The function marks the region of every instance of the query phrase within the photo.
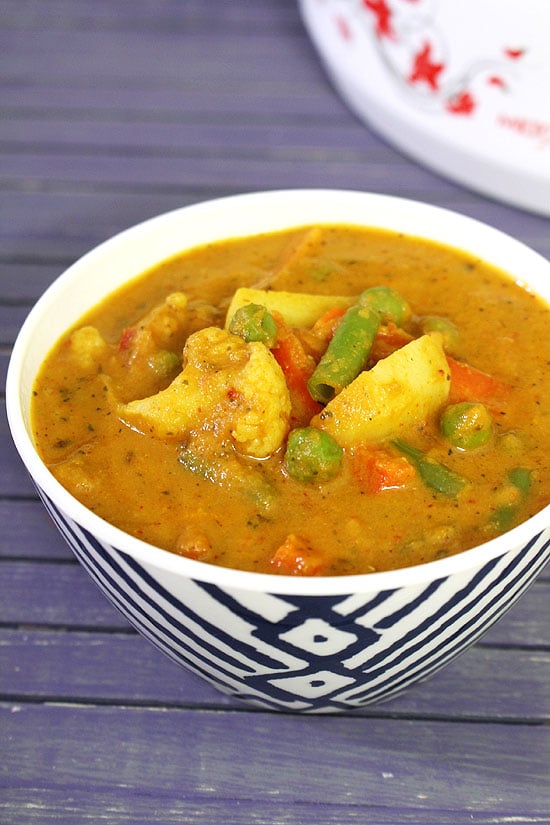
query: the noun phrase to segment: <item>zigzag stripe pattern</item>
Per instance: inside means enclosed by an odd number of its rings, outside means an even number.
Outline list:
[[[550,558],[550,539],[547,532],[536,537],[511,558],[509,553],[460,575],[458,587],[456,576],[417,586],[371,594],[307,597],[235,591],[199,581],[183,580],[145,567],[123,552],[101,542],[62,513],[42,491],[38,491],[48,511],[70,547],[102,591],[137,630],[170,657],[225,692],[265,708],[322,713],[349,710],[395,695],[414,683],[431,675],[472,644],[518,599]]]

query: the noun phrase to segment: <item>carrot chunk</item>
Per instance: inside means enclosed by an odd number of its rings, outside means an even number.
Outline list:
[[[411,483],[416,475],[415,469],[407,459],[403,456],[391,454],[387,450],[370,448],[364,445],[360,445],[354,449],[352,456],[352,472],[363,490],[371,495],[385,490],[403,487]]]
[[[448,355],[447,357],[451,378],[449,403],[456,403],[467,401],[478,401],[493,406],[504,403],[511,389],[510,385],[492,375],[477,369],[464,362],[459,361]]]
[[[306,539],[295,534],[289,534],[283,543],[275,552],[270,562],[275,571],[284,575],[303,576],[321,575],[325,566],[325,561],[320,553],[313,549]]]
[[[407,344],[412,340],[413,336],[392,322],[390,322],[386,325],[380,326],[376,335],[370,355],[370,361],[376,362],[390,355]]]
[[[278,313],[274,315],[277,325],[277,340],[272,352],[284,375],[288,388],[292,405],[291,420],[292,426],[300,425],[308,423],[314,415],[318,414],[322,408],[311,396],[307,387],[307,383],[315,368],[315,360],[307,354],[300,340],[296,334],[284,321]]]
[[[317,335],[327,343],[332,337],[336,327],[346,311],[346,307],[342,306],[334,306],[317,319],[311,330],[315,335]]]

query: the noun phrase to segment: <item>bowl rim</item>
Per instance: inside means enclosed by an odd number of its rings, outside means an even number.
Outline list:
[[[23,323],[16,338],[9,362],[6,383],[6,405],[9,428],[18,453],[34,483],[63,513],[102,542],[131,557],[148,568],[154,568],[166,573],[236,590],[287,595],[322,596],[358,592],[367,593],[398,589],[404,586],[420,585],[456,574],[466,573],[525,545],[550,527],[550,505],[504,534],[460,553],[414,566],[362,574],[319,577],[299,577],[246,571],[214,565],[180,556],[130,535],[89,510],[61,485],[41,460],[25,423],[24,392],[30,396],[35,375],[24,376],[25,361],[35,328],[68,282],[77,282],[81,272],[100,256],[130,244],[144,233],[156,231],[159,225],[190,215],[242,205],[253,208],[260,204],[269,205],[293,202],[299,206],[305,201],[329,199],[343,202],[356,201],[355,205],[421,212],[421,217],[438,217],[456,224],[482,238],[488,237],[505,246],[504,257],[511,249],[540,270],[541,284],[545,277],[550,285],[550,261],[513,237],[484,223],[457,212],[412,199],[361,190],[318,188],[296,188],[236,194],[190,204],[149,218],[110,237],[81,256],[51,283],[34,304]],[[307,218],[301,223],[283,221],[283,228],[311,225],[314,221]],[[384,222],[376,223],[372,218],[367,221],[354,220],[356,225],[385,227]],[[550,304],[550,288],[546,296],[531,286],[532,291]],[[413,231],[406,234],[430,239],[430,232],[420,233]],[[212,240],[223,239],[219,233],[212,236]],[[236,236],[229,231],[225,238]],[[325,223],[336,223],[328,218]]]

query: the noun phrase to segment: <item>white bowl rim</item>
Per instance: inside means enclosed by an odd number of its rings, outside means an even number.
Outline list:
[[[34,326],[69,279],[77,279],[81,268],[116,244],[126,244],[145,230],[173,217],[214,206],[224,208],[251,198],[253,202],[311,198],[358,198],[366,204],[412,208],[459,221],[467,228],[484,234],[491,233],[505,244],[510,244],[539,268],[550,283],[550,262],[529,247],[497,229],[460,213],[411,199],[365,191],[318,188],[301,188],[236,194],[194,203],[147,219],[109,238],[79,258],[52,282],[30,310],[15,341],[9,363],[6,384],[7,417],[13,440],[22,461],[34,482],[61,511],[100,541],[133,558],[141,564],[171,574],[235,590],[286,595],[320,596],[387,591],[443,579],[456,574],[466,573],[523,546],[550,527],[550,505],[506,533],[475,547],[444,558],[414,566],[364,574],[318,577],[300,577],[250,572],[209,564],[177,555],[129,535],[86,508],[59,483],[39,457],[25,423],[21,396],[24,362]],[[377,226],[371,219],[365,226]],[[312,223],[307,217],[301,225]],[[419,238],[421,233],[409,232]],[[300,225],[294,221],[288,227]],[[550,294],[544,297],[550,303]]]

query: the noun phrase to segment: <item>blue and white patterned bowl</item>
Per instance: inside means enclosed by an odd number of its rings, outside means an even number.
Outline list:
[[[228,693],[266,708],[308,712],[331,712],[354,709],[392,695],[435,672],[468,647],[512,606],[550,558],[550,506],[500,538],[458,555],[403,570],[345,577],[305,578],[263,575],[224,569],[176,556],[129,536],[86,509],[55,480],[36,454],[28,418],[33,381],[44,355],[69,325],[120,284],[180,250],[210,241],[319,222],[342,222],[384,227],[434,239],[467,250],[513,274],[550,303],[550,263],[515,240],[474,220],[425,204],[373,194],[325,190],[296,190],[235,196],[176,210],[123,232],[84,256],[52,284],[30,313],[14,346],[7,379],[8,417],[14,441],[44,503],[59,530],[102,591],[136,629],[172,658]]]

